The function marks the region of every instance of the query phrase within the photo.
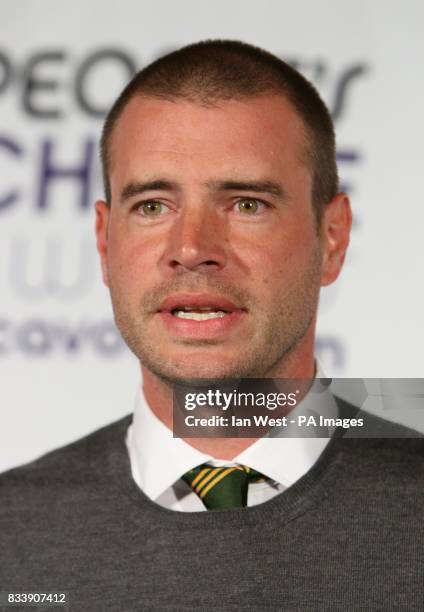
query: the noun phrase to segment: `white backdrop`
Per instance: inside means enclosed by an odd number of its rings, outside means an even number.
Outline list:
[[[196,1],[62,0],[1,0],[0,15],[0,471],[74,439],[131,411],[139,375],[137,363],[120,341],[114,328],[108,296],[101,284],[93,238],[93,201],[102,193],[96,147],[103,114],[131,74],[163,52],[196,40],[214,37],[241,39],[265,48],[294,64],[318,86],[334,115],[338,138],[339,164],[342,183],[352,196],[355,220],[352,242],[344,273],[336,285],[322,292],[317,349],[328,375],[354,377],[423,377],[423,324],[424,206],[422,194],[424,85],[422,80],[424,6],[420,0],[382,0],[347,2],[332,0],[239,0]]]

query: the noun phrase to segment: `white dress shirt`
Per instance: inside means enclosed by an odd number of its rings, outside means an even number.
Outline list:
[[[172,431],[157,418],[150,408],[140,387],[137,392],[133,421],[128,430],[126,440],[133,478],[138,486],[151,500],[169,509],[179,511],[202,511],[206,509],[199,497],[180,476],[204,462],[216,467],[243,464],[267,476],[270,480],[263,482],[250,483],[248,491],[247,505],[251,506],[265,502],[292,485],[306,473],[315,463],[327,445],[330,437],[266,437],[260,438],[231,461],[225,460],[221,461],[196,449],[180,438],[174,438]],[[291,416],[300,409],[304,410],[306,402],[313,400],[312,408],[319,413],[317,402],[325,404],[325,416],[337,416],[337,407],[331,395],[327,393],[314,393],[310,391],[290,415]],[[316,377],[321,378],[325,377],[318,363]]]

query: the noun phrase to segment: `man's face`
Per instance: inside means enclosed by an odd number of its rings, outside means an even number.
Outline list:
[[[305,138],[302,122],[287,101],[279,95],[239,101],[224,101],[210,108],[182,100],[174,102],[137,97],[130,101],[116,124],[110,143],[110,177],[112,200],[110,211],[104,202],[97,203],[97,234],[105,281],[110,288],[116,321],[126,342],[147,369],[163,378],[173,381],[225,377],[263,377],[280,373],[285,358],[304,344],[311,345],[320,284],[331,281],[326,270],[327,237],[318,231],[311,201],[312,174],[304,160]]]

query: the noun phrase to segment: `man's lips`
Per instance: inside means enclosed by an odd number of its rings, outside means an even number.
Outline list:
[[[168,313],[178,310],[184,310],[203,311],[207,310],[214,311],[222,311],[227,313],[242,312],[246,310],[238,306],[232,302],[225,298],[211,294],[196,294],[180,293],[169,296],[162,302],[158,310],[159,312]]]
[[[184,294],[180,293],[167,297],[162,303],[157,313],[171,336],[186,341],[221,341],[235,328],[246,313],[246,309],[242,308],[225,298],[210,294]]]

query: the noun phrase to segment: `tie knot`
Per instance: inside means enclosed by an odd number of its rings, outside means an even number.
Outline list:
[[[199,497],[208,509],[221,509],[235,507],[243,507],[247,505],[247,496],[249,483],[267,479],[262,474],[244,465],[225,466],[216,468],[207,464],[203,464],[186,473],[182,477]]]

